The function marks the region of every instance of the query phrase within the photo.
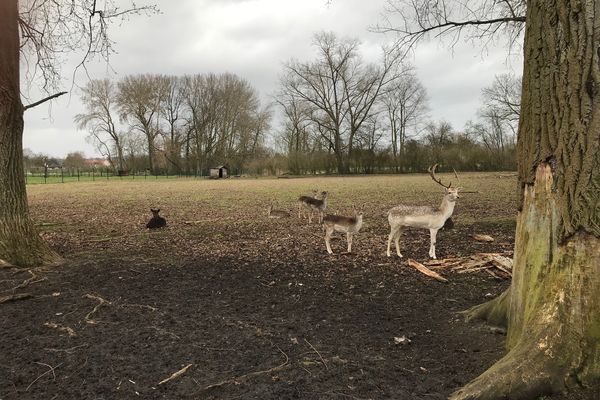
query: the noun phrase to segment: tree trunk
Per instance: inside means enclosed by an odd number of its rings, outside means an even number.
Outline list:
[[[586,232],[579,232],[564,241],[559,243],[560,219],[557,197],[552,188],[553,176],[550,165],[541,163],[534,184],[525,188],[523,209],[517,220],[516,245],[512,286],[500,297],[488,303],[475,307],[467,312],[469,319],[483,318],[496,325],[508,325],[507,346],[511,351],[482,375],[452,396],[453,399],[532,399],[542,395],[563,391],[575,386],[596,387],[600,384],[600,255],[600,239]]]
[[[0,264],[8,264],[27,267],[57,262],[60,258],[43,242],[30,219],[27,201],[23,163],[22,137],[23,133],[23,115],[24,109],[20,99],[18,8],[16,0],[0,1]]]
[[[482,318],[497,324],[508,324],[507,342],[508,354],[475,380],[452,395],[451,399],[532,399],[542,395],[582,387],[600,391],[600,63],[600,11],[594,2],[545,1],[535,0],[528,3],[521,116],[518,141],[519,182],[521,191],[520,208],[517,224],[513,278],[511,288],[498,299],[467,311],[469,318]]]

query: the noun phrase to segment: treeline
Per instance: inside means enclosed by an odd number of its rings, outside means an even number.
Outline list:
[[[210,167],[219,164],[226,164],[234,171],[240,171],[251,162],[270,152],[264,145],[271,118],[268,108],[261,106],[257,92],[248,82],[233,74],[200,74],[180,77],[174,76],[145,74],[125,77],[117,83],[109,80],[91,80],[83,90],[82,100],[87,111],[75,117],[78,127],[88,131],[90,140],[115,169],[120,171],[148,169],[152,173],[192,173],[205,174]]]
[[[469,122],[462,132],[455,131],[448,123],[431,121],[428,117],[428,100],[426,91],[413,70],[392,54],[384,50],[379,64],[366,63],[359,52],[360,42],[350,39],[340,39],[330,32],[315,35],[316,59],[308,62],[291,61],[286,64],[281,79],[277,101],[284,116],[284,125],[279,134],[281,150],[286,156],[288,169],[295,174],[322,172],[339,173],[377,173],[423,171],[428,165],[437,162],[465,170],[515,169],[515,142],[520,100],[520,80],[508,75],[498,76],[493,85],[483,91],[482,104],[474,122]]]
[[[381,173],[421,171],[435,162],[463,170],[503,170],[515,168],[515,142],[520,100],[520,79],[507,75],[498,76],[494,83],[483,91],[481,108],[463,130],[457,131],[444,121],[432,121],[428,116],[428,95],[414,70],[395,54],[383,49],[379,63],[366,62],[360,52],[360,44],[357,40],[337,38],[333,33],[318,33],[315,37],[316,58],[309,61],[291,60],[284,65],[277,91],[271,104],[261,104],[258,92],[245,80],[233,74],[201,74],[181,76],[151,75],[127,76],[118,81],[93,80],[84,88],[82,98],[86,111],[75,118],[79,128],[87,130],[90,139],[115,170],[148,170],[154,174],[166,173],[204,175],[212,166],[227,165],[233,174],[252,174]]]

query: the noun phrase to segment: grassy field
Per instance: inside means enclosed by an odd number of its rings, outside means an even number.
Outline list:
[[[389,230],[386,211],[397,204],[439,205],[443,190],[426,175],[393,176],[321,177],[294,179],[240,179],[218,180],[182,179],[117,180],[28,186],[31,212],[45,239],[66,259],[64,265],[46,270],[17,271],[0,268],[0,292],[29,294],[26,300],[1,305],[0,312],[3,339],[0,343],[0,396],[3,400],[29,398],[210,399],[238,398],[251,399],[441,399],[482,372],[503,354],[503,336],[483,326],[465,324],[455,313],[502,293],[509,281],[481,271],[469,274],[441,271],[450,282],[441,284],[407,266],[405,260],[384,256]],[[438,233],[437,257],[463,257],[480,252],[499,252],[510,256],[514,244],[516,181],[514,173],[462,174],[460,184],[467,192],[457,201],[453,229]],[[353,206],[365,204],[364,226],[354,239],[352,255],[344,254],[346,240],[338,233],[332,242],[335,255],[327,255],[322,227],[297,218],[296,198],[315,189],[329,191],[329,212],[349,215]],[[401,240],[404,256],[426,262],[430,238],[425,230],[407,230]],[[156,231],[145,230],[151,207],[160,208],[169,226]],[[292,213],[289,219],[270,220],[266,214],[268,203]],[[190,364],[184,375],[162,386],[157,383]],[[493,235],[495,242],[483,243],[470,239],[474,233]],[[454,177],[440,174],[445,182]]]

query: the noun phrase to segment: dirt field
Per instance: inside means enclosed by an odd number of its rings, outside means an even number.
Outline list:
[[[425,176],[369,177],[206,181],[194,180],[103,182],[29,186],[32,213],[46,239],[67,261],[53,269],[25,271],[0,269],[0,297],[13,293],[30,294],[29,298],[0,305],[0,399],[443,399],[482,372],[503,354],[503,334],[481,324],[465,324],[457,312],[500,294],[510,282],[484,272],[464,273],[439,270],[450,282],[438,282],[409,267],[404,260],[384,256],[388,230],[386,211],[400,203],[437,205],[441,199],[441,189]],[[437,248],[438,259],[484,252],[512,253],[516,178],[509,173],[461,175],[461,186],[480,193],[462,195],[455,210],[454,229],[439,232]],[[354,239],[352,255],[341,254],[346,242],[339,233],[331,244],[337,255],[327,255],[321,227],[296,218],[295,199],[315,189],[330,191],[329,211],[347,215],[353,205],[365,204],[365,226]],[[404,256],[426,262],[430,239],[426,231],[408,230],[402,238]],[[166,229],[150,232],[145,229],[150,207],[160,207],[169,224]],[[293,212],[289,220],[269,220],[265,210],[270,201],[278,208]],[[491,243],[476,242],[469,237],[475,233],[489,234],[497,240]],[[179,370],[183,373],[161,384]],[[592,398],[584,393],[574,399]]]

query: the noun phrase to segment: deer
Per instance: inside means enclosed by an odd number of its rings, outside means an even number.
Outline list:
[[[149,221],[146,226],[146,228],[151,229],[153,229],[162,228],[166,226],[166,219],[160,216],[159,215],[160,209],[155,209],[151,208],[150,211],[151,211],[153,215],[151,219]]]
[[[327,200],[328,194],[325,190],[321,194],[321,199],[315,198],[310,198],[306,200],[306,204],[311,211],[309,213],[309,219],[308,223],[310,224],[312,220],[312,216],[313,212],[319,212],[319,223],[322,223],[323,221],[324,212],[327,206]]]
[[[290,217],[290,213],[286,211],[282,210],[274,210],[273,207],[272,203],[268,206],[267,213],[268,218],[275,219],[287,218]]]
[[[388,215],[388,220],[391,228],[387,245],[387,256],[390,257],[391,243],[394,240],[398,257],[403,257],[399,248],[399,243],[402,227],[412,227],[429,229],[430,233],[430,241],[429,258],[436,259],[435,245],[437,233],[452,216],[457,199],[460,198],[459,193],[460,187],[452,187],[452,182],[445,186],[435,175],[435,170],[438,164],[435,164],[427,169],[432,180],[444,188],[445,193],[440,206],[436,208],[427,206],[415,206],[399,205],[389,210]],[[455,175],[458,180],[458,176],[455,170]]]
[[[298,199],[298,218],[301,219],[302,217],[302,209],[305,208],[311,210],[311,211],[308,212],[312,212],[311,208],[310,209],[309,201],[311,201],[311,199],[316,199],[318,195],[318,190],[313,190],[312,192],[312,196],[300,196]]]
[[[353,235],[361,229],[363,222],[363,216],[364,204],[358,209],[354,209],[354,216],[352,217],[341,216],[328,214],[323,217],[323,227],[325,231],[325,241],[328,254],[334,254],[331,248],[330,243],[331,236],[335,231],[343,233],[346,233],[347,239],[347,253],[351,253]]]

